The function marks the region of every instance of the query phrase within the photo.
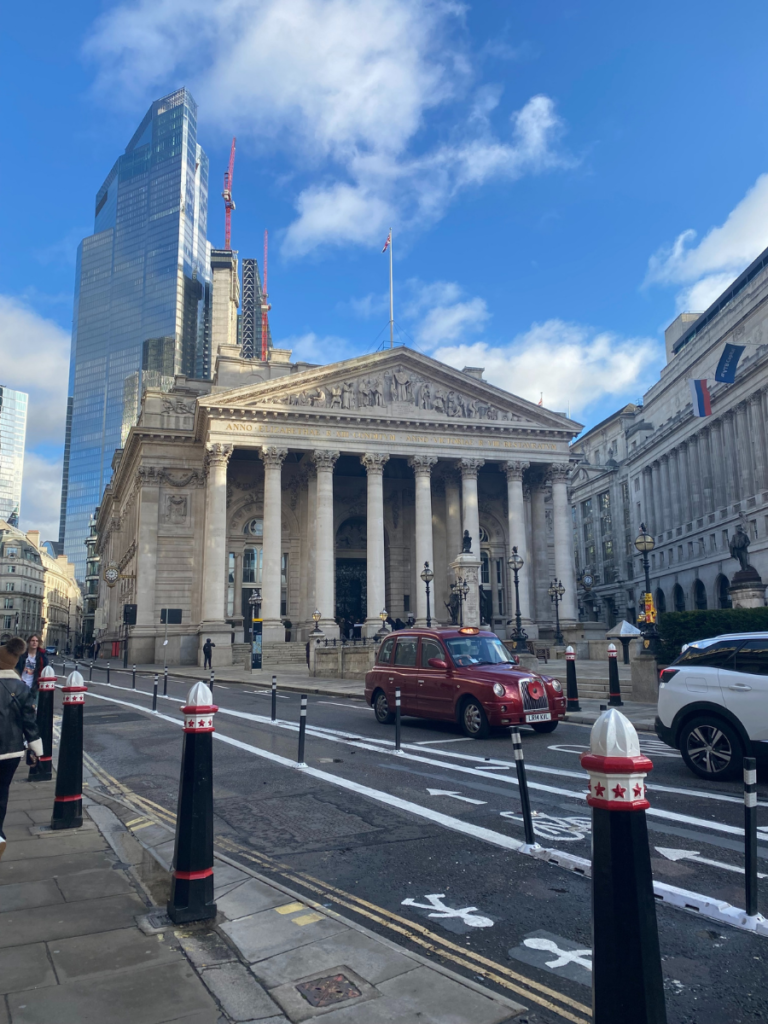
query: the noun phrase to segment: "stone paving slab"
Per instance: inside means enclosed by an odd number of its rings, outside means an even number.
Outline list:
[[[206,993],[189,964],[180,960],[175,964],[164,964],[146,967],[141,970],[83,979],[52,987],[28,991],[9,999],[12,1024],[136,1024],[155,1024],[182,1019],[184,1014],[199,1020],[199,1024],[217,1024],[220,1014],[212,998]]]
[[[8,856],[11,850],[10,844],[0,864],[0,887],[6,884],[20,882],[29,882],[52,877],[60,877],[90,869],[100,868],[111,865],[115,858],[108,855],[102,850],[83,853],[74,853],[56,857],[54,865],[46,858],[39,858],[25,861],[21,860],[9,861]]]
[[[114,929],[117,923],[132,921],[133,917],[147,911],[144,904],[135,893],[68,904],[58,904],[53,912],[49,906],[0,914],[0,948],[99,932],[106,932]]]
[[[203,972],[202,979],[221,1004],[226,1013],[236,1022],[242,1022],[273,1017],[280,1013],[280,1008],[264,990],[247,967],[237,961],[208,969]]]
[[[223,925],[222,929],[236,945],[247,960],[252,963],[301,946],[328,938],[332,935],[345,930],[347,926],[343,922],[334,920],[316,912],[297,901],[285,901],[283,906],[251,915]],[[288,912],[289,907],[295,908]]]
[[[284,904],[286,899],[284,894],[272,887],[251,878],[241,884],[217,901],[218,910],[222,913],[231,921]]]
[[[64,902],[64,897],[54,879],[49,878],[31,882],[13,883],[0,886],[0,909],[4,912],[29,909]]]
[[[65,830],[55,837],[29,837],[25,840],[9,843],[3,858],[3,863],[23,860],[57,857],[62,854],[77,854],[97,851],[105,849],[105,842],[98,832],[91,832],[81,833],[77,830]]]
[[[58,886],[67,902],[72,902],[133,892],[135,891],[126,875],[121,871],[117,871],[110,867],[87,870],[63,876],[57,879]]]
[[[166,963],[177,963],[183,961],[180,953],[170,947],[166,941],[159,941],[157,937],[144,936],[134,925],[112,931],[57,940],[48,944],[52,962],[60,979],[64,981],[73,980],[100,973],[121,971],[129,968]]]
[[[7,993],[20,991],[30,988],[37,988],[57,984],[57,978],[50,961],[45,943],[41,942],[22,946],[13,946],[0,951],[0,992]],[[4,1002],[0,996],[0,1005]]]

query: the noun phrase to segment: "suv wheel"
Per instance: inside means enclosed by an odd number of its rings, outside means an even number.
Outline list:
[[[460,714],[460,721],[462,729],[466,736],[477,739],[484,739],[489,735],[490,729],[486,714],[478,701],[473,698],[469,698],[463,703]]]
[[[395,720],[395,714],[389,708],[387,697],[382,690],[378,690],[373,700],[373,704],[376,720],[381,724],[387,725],[392,724]]]
[[[732,726],[716,715],[697,717],[686,723],[681,731],[679,745],[682,756],[689,769],[701,778],[712,780],[734,779],[740,775],[742,770],[743,747],[740,738]]]

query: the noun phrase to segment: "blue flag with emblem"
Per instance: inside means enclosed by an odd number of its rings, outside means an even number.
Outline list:
[[[735,376],[739,359],[746,346],[739,346],[732,344],[726,344],[718,364],[715,376],[716,381],[724,383],[733,383],[735,380]]]

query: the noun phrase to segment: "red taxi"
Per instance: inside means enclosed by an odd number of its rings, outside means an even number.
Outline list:
[[[366,674],[365,695],[381,724],[394,722],[395,688],[401,690],[401,714],[459,723],[467,736],[480,739],[488,736],[490,728],[526,724],[539,732],[552,732],[566,713],[566,701],[559,681],[519,667],[511,654],[495,634],[472,627],[440,629],[410,629],[396,632],[381,643],[375,666]]]

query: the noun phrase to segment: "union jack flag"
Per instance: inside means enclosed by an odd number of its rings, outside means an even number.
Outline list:
[[[382,250],[382,253],[386,252],[390,244],[391,240],[391,229],[388,235],[384,246]]]

